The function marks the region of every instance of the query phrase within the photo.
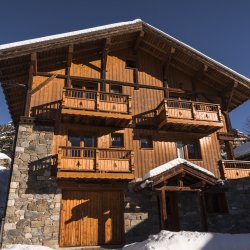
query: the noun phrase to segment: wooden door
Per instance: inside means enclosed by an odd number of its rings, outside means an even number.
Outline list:
[[[167,215],[166,224],[165,226],[167,230],[174,231],[178,231],[179,229],[179,222],[178,209],[176,197],[176,193],[174,192],[166,192],[166,205]]]
[[[61,212],[60,244],[61,247],[70,246],[82,246],[111,245],[117,245],[122,244],[123,236],[123,216],[122,212],[123,202],[123,196],[121,191],[73,191],[63,191],[62,207]]]

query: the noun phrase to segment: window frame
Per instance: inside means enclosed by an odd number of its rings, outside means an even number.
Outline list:
[[[125,146],[124,133],[116,132],[115,133],[111,133],[110,138],[110,148],[125,148]],[[120,135],[122,139],[122,141],[121,139],[122,145],[120,146],[116,146],[112,145],[112,139],[114,135]]]
[[[191,141],[177,141],[176,144],[177,157],[179,157],[178,149],[178,144],[182,144],[183,145],[182,149],[184,154],[184,159],[194,161],[202,161],[203,158],[201,149],[200,140],[193,140]],[[197,152],[198,157],[196,158],[189,158],[188,148],[188,144],[192,144],[193,143],[195,144],[198,151]],[[180,151],[181,149],[181,148],[179,149]]]
[[[147,136],[149,137],[143,136],[145,137],[141,137],[139,140],[139,148],[142,150],[152,150],[153,148],[153,142],[152,137]],[[149,147],[142,147],[142,140],[144,139],[149,140]]]

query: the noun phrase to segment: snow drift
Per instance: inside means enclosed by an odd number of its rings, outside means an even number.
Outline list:
[[[11,246],[13,247],[1,249],[4,250],[54,250],[51,248],[42,246],[32,245],[22,245],[19,244],[15,245]]]
[[[149,236],[149,238],[143,242],[135,243],[125,246],[121,249],[126,250],[154,250],[152,249],[161,250],[250,250],[250,234],[230,234],[210,233],[190,232],[184,231],[178,232],[162,231],[158,234]]]

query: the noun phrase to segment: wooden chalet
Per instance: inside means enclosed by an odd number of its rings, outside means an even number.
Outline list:
[[[158,229],[181,230],[178,214],[174,213],[177,206],[175,193],[191,191],[197,193],[200,198],[202,230],[207,230],[206,217],[206,200],[205,195],[211,191],[221,178],[236,178],[250,176],[250,163],[235,160],[232,145],[233,139],[229,113],[250,98],[250,80],[163,32],[140,20],[133,21],[121,23],[4,45],[0,45],[0,79],[14,124],[19,129],[14,167],[22,169],[23,165],[19,160],[26,151],[31,155],[40,152],[35,160],[29,157],[27,167],[47,156],[51,157],[49,179],[46,174],[36,179],[39,186],[42,181],[55,183],[57,190],[61,195],[58,213],[60,224],[54,231],[58,234],[46,237],[63,247],[93,245],[120,245],[127,241],[127,235],[135,230],[132,217],[138,222],[144,223],[142,213],[138,215],[139,204],[132,210],[132,203],[137,204],[138,200],[127,197],[153,192],[158,197],[154,207],[159,207],[160,223]],[[52,129],[51,149],[41,153],[44,137],[26,148],[23,131],[29,136],[28,131],[38,131],[42,137],[47,128]],[[166,169],[152,177],[147,173],[176,159],[186,159],[170,169]],[[29,169],[27,178],[30,182],[29,192],[35,197],[36,191],[32,190],[32,171]],[[220,143],[224,143],[227,151],[227,161],[221,158]],[[4,231],[4,242],[10,243],[7,225]],[[6,222],[10,213],[7,206]],[[11,184],[18,181],[12,176]],[[24,201],[25,206],[29,207],[29,201]],[[132,191],[125,191],[132,185]],[[43,239],[42,244],[50,245]],[[47,193],[39,192],[42,197]],[[144,198],[139,202],[147,202]]]

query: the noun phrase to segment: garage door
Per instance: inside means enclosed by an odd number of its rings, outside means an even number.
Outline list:
[[[61,214],[60,237],[60,246],[84,246],[107,245],[117,245],[122,244],[123,238],[123,195],[121,191],[67,191],[63,191]]]

